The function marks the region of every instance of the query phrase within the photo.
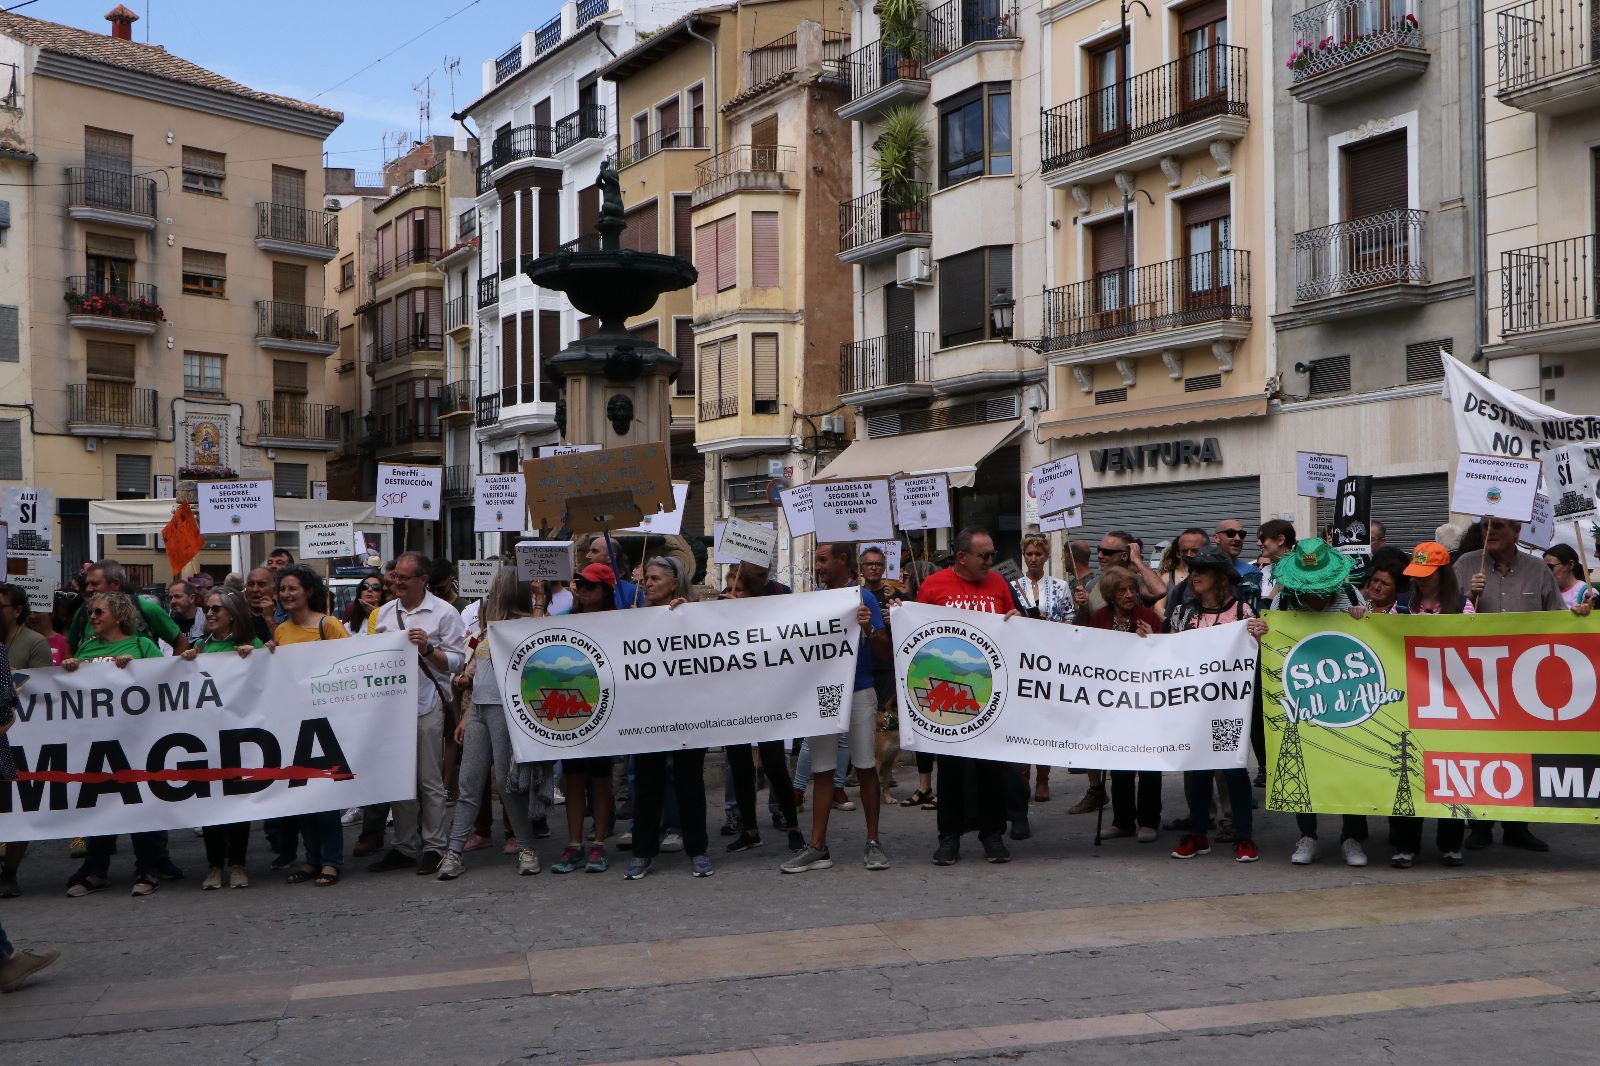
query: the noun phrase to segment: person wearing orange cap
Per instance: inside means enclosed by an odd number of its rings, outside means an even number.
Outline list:
[[[610,830],[614,803],[612,774],[615,756],[595,756],[586,758],[566,758],[562,760],[563,786],[569,841],[558,860],[549,869],[556,874],[568,874],[581,868],[590,873],[604,873],[608,867],[604,844]],[[616,599],[617,579],[611,567],[604,563],[592,562],[582,568],[573,579],[572,587],[574,602],[572,614],[585,614],[618,609]],[[592,788],[594,839],[584,854],[583,830]]]

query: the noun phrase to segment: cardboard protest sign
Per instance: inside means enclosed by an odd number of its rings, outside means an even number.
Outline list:
[[[1546,491],[1552,502],[1552,517],[1557,524],[1595,520],[1597,513],[1596,493],[1600,490],[1600,445],[1573,445],[1545,452],[1542,459]]]
[[[730,565],[743,561],[738,557],[727,554],[722,548],[722,535],[727,522],[723,520],[716,520],[713,526],[713,548],[712,552],[713,562],[720,565]],[[776,540],[774,537],[774,554],[766,561],[757,564],[770,568],[776,564],[776,555],[775,550]],[[773,524],[762,522],[752,522],[746,524],[771,528]]]
[[[276,530],[272,480],[203,481],[197,485],[200,532],[204,535],[270,533]]]
[[[795,486],[780,493],[780,498],[791,537],[797,538],[815,532],[815,518],[813,510],[813,498],[812,485],[808,483]]]
[[[1522,525],[1518,542],[1542,551],[1551,547],[1555,540],[1555,524],[1552,513],[1552,502],[1549,496],[1541,492],[1535,495],[1533,510],[1530,520]]]
[[[565,445],[552,445],[540,446],[538,450],[538,458],[548,458],[556,456],[579,454],[601,450],[602,446],[598,444],[567,444]]]
[[[1034,494],[1038,502],[1038,513],[1042,519],[1083,503],[1083,494],[1079,458],[1075,453],[1040,465],[1032,469]]]
[[[665,536],[680,535],[689,486],[688,482],[674,482],[672,488],[674,505],[672,510],[643,515],[638,526],[624,528],[613,532],[647,534]]]
[[[525,460],[522,468],[526,479],[528,528],[542,530],[564,527],[573,532],[596,532],[637,526],[645,515],[674,508],[674,500],[666,444],[659,442]]]
[[[1458,458],[1450,493],[1452,511],[1459,514],[1501,518],[1526,523],[1532,515],[1534,497],[1538,490],[1541,471],[1541,461],[1463,452]]]
[[[539,540],[519,542],[515,547],[518,576],[521,581],[549,581],[566,582],[571,580],[573,573],[571,541],[554,541]]]
[[[523,528],[525,512],[525,478],[519,473],[479,474],[474,480],[474,529],[478,532],[520,532]]]
[[[24,486],[6,488],[0,494],[0,516],[9,527],[5,545],[11,557],[35,555],[50,557],[53,553],[52,529],[55,510],[53,490]]]
[[[378,463],[375,513],[379,517],[418,519],[436,519],[440,517],[440,500],[444,468],[437,466],[407,466]]]
[[[460,560],[457,564],[457,588],[460,596],[471,599],[480,599],[487,595],[491,581],[501,566],[499,560]]]
[[[1053,515],[1044,517],[1039,519],[1039,529],[1041,533],[1068,530],[1081,527],[1084,523],[1083,510],[1081,506],[1069,508]]]
[[[902,530],[917,530],[949,528],[952,524],[948,477],[944,472],[935,474],[898,477],[890,481],[895,525]]]
[[[724,523],[720,532],[717,545],[719,554],[739,562],[748,562],[762,567],[770,566],[777,549],[777,530],[770,525],[731,518]]]
[[[1299,496],[1320,499],[1330,499],[1336,494],[1338,485],[1348,476],[1348,459],[1344,455],[1310,452],[1296,452],[1297,490]]]
[[[838,541],[853,542],[864,540],[891,539],[895,536],[889,482],[884,478],[845,481],[818,481],[812,483],[812,499],[817,543]]]
[[[299,559],[350,557],[355,551],[353,523],[348,521],[330,521],[325,522],[301,523],[299,530]]]

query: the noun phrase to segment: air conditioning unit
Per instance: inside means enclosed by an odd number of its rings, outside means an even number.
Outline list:
[[[845,419],[843,415],[824,415],[822,419],[822,432],[830,434],[843,435],[845,431]]]
[[[913,248],[896,254],[896,278],[899,285],[909,287],[924,287],[932,285],[932,263],[930,250],[926,248]]]

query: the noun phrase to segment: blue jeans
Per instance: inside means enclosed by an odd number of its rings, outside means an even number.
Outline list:
[[[138,876],[155,877],[163,863],[169,860],[167,831],[162,830],[129,834],[135,857],[135,871]],[[69,880],[69,884],[79,883],[91,876],[103,880],[109,877],[111,857],[116,853],[118,836],[114,835],[90,837],[86,839],[86,856],[80,867]]]
[[[1253,840],[1252,786],[1249,772],[1243,768],[1220,770],[1224,784],[1228,791],[1233,821],[1235,842]],[[1218,770],[1184,771],[1184,787],[1189,809],[1190,831],[1203,837],[1210,818],[1210,801],[1213,776]]]
[[[300,834],[303,840],[307,865],[316,870],[325,865],[339,869],[343,863],[343,840],[341,820],[342,811],[336,810],[298,816],[297,821]]]
[[[796,761],[794,780],[797,789],[806,789],[812,784],[812,758],[808,738],[802,742]],[[850,763],[849,746],[849,734],[838,734],[837,758],[834,774],[834,786],[841,789],[844,787]]]

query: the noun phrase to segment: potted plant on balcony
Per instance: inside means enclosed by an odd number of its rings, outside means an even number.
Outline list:
[[[882,47],[894,55],[896,75],[899,79],[908,80],[918,76],[920,61],[926,56],[927,42],[919,24],[925,13],[922,0],[878,0],[876,11],[879,17]]]
[[[874,144],[875,154],[870,164],[877,178],[883,203],[897,210],[900,232],[921,232],[921,210],[925,200],[923,185],[916,177],[925,167],[931,151],[931,142],[919,108],[909,105],[898,105],[885,112],[882,129]]]

